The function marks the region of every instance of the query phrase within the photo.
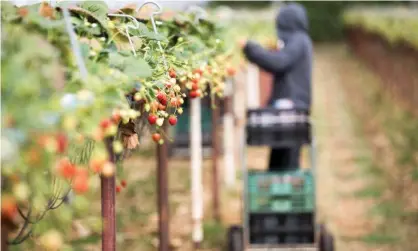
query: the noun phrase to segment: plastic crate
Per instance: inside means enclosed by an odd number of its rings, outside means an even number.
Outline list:
[[[314,231],[315,222],[314,221],[314,213],[272,213],[268,214],[262,213],[249,213],[249,227],[251,233],[268,233],[291,232],[310,232]]]
[[[258,234],[250,235],[250,244],[270,244],[283,245],[288,244],[286,245],[293,244],[313,244],[314,242],[314,234],[313,232],[311,233],[302,233],[296,234],[290,233],[268,234]]]
[[[248,188],[250,193],[254,194],[267,195],[284,195],[299,194],[314,193],[314,185],[313,176],[310,170],[298,170],[291,171],[278,171],[272,172],[250,171],[248,174]]]
[[[297,170],[296,171],[276,172],[249,172],[248,177],[248,199],[250,212],[262,212],[266,213],[271,212],[310,212],[314,211],[315,205],[314,183],[312,173],[308,170],[305,171]]]
[[[311,129],[309,117],[306,111],[292,110],[282,110],[271,108],[266,108],[262,109],[253,109],[247,111],[247,145],[265,145],[273,147],[282,147],[307,144],[311,142]]]
[[[253,197],[250,200],[250,212],[266,212],[264,213],[273,212],[310,212],[314,211],[315,207],[312,197],[314,196],[311,194],[307,194],[302,196],[289,196],[289,198],[271,199],[273,198],[264,198],[262,202],[260,199],[261,198]]]
[[[176,135],[179,134],[189,134],[190,128],[190,109],[187,107],[185,107],[183,112],[184,113],[178,116],[178,121],[174,129]],[[201,114],[202,132],[211,132],[212,128],[212,113],[211,108],[206,107],[202,107]]]

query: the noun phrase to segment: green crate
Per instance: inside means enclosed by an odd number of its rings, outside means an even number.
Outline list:
[[[250,212],[255,213],[279,213],[286,212],[309,212],[314,211],[315,206],[314,201],[314,194],[305,194],[305,195],[297,197],[279,198],[281,199],[273,198],[265,198],[261,199],[258,197],[250,197]]]
[[[297,193],[314,193],[314,186],[313,177],[311,172],[307,170],[308,171],[295,170],[297,171],[275,172],[265,172],[253,171],[249,172],[248,183],[248,189],[251,193],[258,194],[281,195],[289,195]],[[297,180],[303,183],[300,187],[290,181],[295,181]]]
[[[299,170],[294,171],[280,172],[256,172],[252,171],[248,173],[249,208],[251,212],[309,212],[314,210],[315,206],[314,182],[312,174],[309,170],[305,171]]]

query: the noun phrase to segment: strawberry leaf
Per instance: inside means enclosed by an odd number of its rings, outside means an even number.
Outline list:
[[[132,78],[143,78],[150,77],[152,74],[152,69],[144,59],[137,57],[125,57],[118,53],[113,52],[109,54],[109,64],[114,67],[120,70],[128,76]]]

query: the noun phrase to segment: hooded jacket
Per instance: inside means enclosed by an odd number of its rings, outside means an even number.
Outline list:
[[[295,108],[304,110],[310,113],[311,101],[311,85],[312,63],[312,42],[308,34],[308,21],[306,11],[301,5],[293,3],[280,8],[276,21],[276,26],[279,38],[284,42],[284,47],[278,51],[270,51],[263,48],[254,42],[248,41],[244,48],[244,52],[249,61],[257,65],[264,70],[274,75],[274,80],[272,92],[269,101],[269,105],[273,105],[276,100],[281,99],[288,99],[292,100]]]

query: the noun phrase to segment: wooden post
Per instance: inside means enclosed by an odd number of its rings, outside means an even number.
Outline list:
[[[236,179],[235,157],[234,152],[234,126],[233,103],[232,97],[233,89],[233,83],[231,79],[228,79],[226,83],[224,103],[225,103],[224,124],[224,168],[225,172],[224,177],[224,181],[228,188],[234,186]]]
[[[220,109],[218,99],[215,95],[213,98],[214,99],[212,103],[216,106],[212,111],[212,194],[213,212],[214,220],[218,222],[220,221],[219,198],[219,177],[218,173],[219,155],[220,150],[218,130],[219,126]]]
[[[168,170],[167,166],[168,162],[168,158],[167,141],[163,145],[158,144],[157,149],[157,190],[158,194],[157,203],[158,208],[159,240],[159,251],[168,251],[170,242],[169,239],[169,214],[168,191]],[[167,125],[166,122],[163,126],[163,130],[167,133]]]
[[[102,251],[116,251],[116,226],[115,197],[115,174],[110,177],[101,176],[101,192],[102,220],[103,224],[102,231]],[[112,146],[113,138],[106,138],[105,142],[109,156],[110,156],[110,161],[115,164],[115,155]]]
[[[203,217],[203,195],[202,172],[202,138],[201,115],[201,98],[192,98],[190,104],[191,107],[190,112],[190,128],[191,140],[190,144],[191,154],[191,182],[192,204],[192,238],[195,248],[198,249],[203,239],[202,219]]]
[[[1,218],[1,250],[3,251],[7,251],[9,250],[7,242],[8,240],[9,227],[6,221],[2,216]]]

